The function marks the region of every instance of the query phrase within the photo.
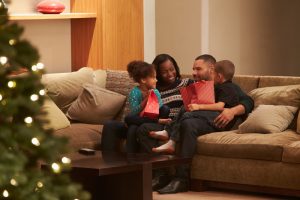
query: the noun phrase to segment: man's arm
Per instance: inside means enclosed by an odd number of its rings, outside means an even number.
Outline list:
[[[254,102],[251,97],[247,96],[249,95],[243,95],[240,100],[240,104],[234,107],[230,108],[225,108],[221,114],[214,120],[216,126],[220,128],[222,128],[226,127],[229,122],[233,120],[235,116],[239,116],[241,115],[248,114],[253,110],[254,106]]]

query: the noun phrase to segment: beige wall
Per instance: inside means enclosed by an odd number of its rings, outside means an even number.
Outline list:
[[[156,0],[156,53],[166,52],[172,54],[179,62],[183,72],[191,73],[191,64],[194,57],[200,53],[210,53],[215,56],[217,60],[226,59],[230,59],[236,64],[237,70],[237,74],[262,75],[293,75],[300,76],[300,22],[299,24],[300,14],[298,11],[300,4],[300,0],[190,0],[186,1],[176,0]],[[201,6],[203,2],[207,2],[209,9],[205,20],[208,20],[207,30],[201,30],[201,22],[203,26],[203,15],[201,15]],[[206,41],[208,45],[203,45],[201,50],[201,41]],[[207,48],[203,49],[204,46],[208,46]],[[205,35],[208,31],[208,37]]]
[[[237,74],[277,75],[300,75],[300,61],[299,57],[300,47],[300,25],[299,21],[300,17],[298,10],[300,6],[300,1],[296,0],[253,0],[249,1],[241,0],[210,0],[210,13],[209,17],[210,21],[209,40],[210,52],[218,59],[230,59],[235,62],[237,69]]]
[[[49,20],[31,21],[19,21],[20,24],[25,27],[24,38],[28,39],[33,45],[37,47],[41,56],[41,60],[45,65],[46,69],[48,73],[55,72],[67,72],[71,71],[71,49],[70,26],[70,20]],[[35,12],[35,7],[41,0],[12,0],[12,2],[9,6],[9,13],[30,13]],[[61,2],[65,4],[66,8],[65,12],[69,12],[70,8],[70,0],[62,0]]]
[[[144,60],[151,63],[152,62],[154,57],[155,57],[156,51],[156,43],[155,45],[156,38],[156,34],[155,29],[156,31],[155,18],[155,0],[144,0],[144,25]]]
[[[195,57],[200,54],[201,48],[201,14],[200,10],[201,6],[201,0],[156,0],[156,54],[167,53],[173,56],[176,60],[181,68],[183,73],[189,73],[192,68],[192,64]]]

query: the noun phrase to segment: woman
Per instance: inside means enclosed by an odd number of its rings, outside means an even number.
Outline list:
[[[170,108],[170,112],[169,116],[172,120],[178,114],[183,104],[182,98],[180,93],[180,89],[194,82],[190,79],[181,79],[179,68],[175,60],[170,56],[166,54],[160,54],[154,59],[153,63],[156,68],[157,76],[157,89],[159,90],[163,104]],[[152,148],[158,145],[159,140],[149,137],[149,131],[159,131],[164,129],[164,125],[157,123],[146,123],[139,127],[137,136],[141,147],[143,151],[148,153],[152,153]]]
[[[181,79],[180,72],[179,68],[174,58],[167,54],[159,54],[154,60],[152,64],[156,67],[157,81],[157,88],[161,95],[162,102],[170,108],[170,112],[169,116],[171,119],[175,117],[178,112],[183,104],[179,89],[186,86],[193,81],[189,79]],[[120,139],[126,139],[127,128],[125,123],[116,121],[109,121],[104,124],[102,133],[101,146],[101,151],[118,151],[119,143]],[[163,130],[164,125],[157,123],[147,123],[141,127],[146,127],[154,131]],[[138,148],[138,143],[129,142],[126,146],[126,152],[136,152]],[[151,152],[152,145],[150,151],[144,147],[152,144],[141,144],[142,151]],[[153,139],[150,143],[155,142],[155,144],[159,141]],[[140,138],[140,136],[137,137]]]

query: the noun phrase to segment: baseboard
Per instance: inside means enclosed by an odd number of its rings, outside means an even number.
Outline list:
[[[300,197],[300,190],[287,189],[283,188],[266,187],[262,186],[247,185],[243,184],[230,183],[222,182],[210,181],[195,179],[191,179],[191,188],[189,188],[193,191],[203,191],[208,190],[211,188],[215,188],[228,190],[243,191],[256,193],[269,194],[285,196],[292,197]]]

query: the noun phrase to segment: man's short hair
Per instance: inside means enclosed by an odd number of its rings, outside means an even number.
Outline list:
[[[215,64],[215,71],[218,73],[222,74],[226,80],[232,80],[233,77],[235,72],[235,67],[233,63],[231,61],[227,60],[223,60],[218,62]]]
[[[208,62],[214,65],[215,65],[216,61],[216,60],[212,55],[206,54],[202,54],[204,55],[201,55],[195,58],[197,59],[194,60],[205,60],[203,61]]]

